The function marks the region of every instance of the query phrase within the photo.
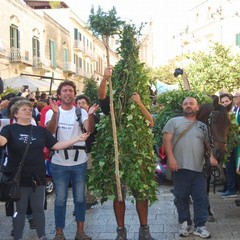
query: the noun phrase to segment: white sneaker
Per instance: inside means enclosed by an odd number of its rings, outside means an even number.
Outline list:
[[[211,236],[209,232],[207,230],[205,226],[201,226],[203,227],[196,227],[194,230],[193,234],[202,238],[210,238]]]
[[[191,233],[192,233],[191,225],[188,225],[187,221],[183,221],[185,222],[181,223],[181,229],[179,231],[179,236],[184,237],[190,236],[188,235]]]

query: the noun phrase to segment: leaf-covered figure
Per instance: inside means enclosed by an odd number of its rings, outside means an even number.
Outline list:
[[[120,35],[121,43],[121,47],[118,49],[121,59],[114,68],[112,79],[113,87],[114,108],[116,119],[118,145],[119,147],[119,156],[121,183],[134,195],[138,193],[137,199],[142,200],[148,200],[153,203],[156,199],[156,183],[154,179],[155,165],[155,159],[153,151],[153,139],[152,130],[136,103],[132,101],[131,97],[134,91],[139,93],[142,102],[149,108],[150,101],[149,96],[148,79],[143,65],[139,60],[139,46],[137,40],[137,31],[134,25],[126,24],[123,29]],[[116,191],[115,168],[114,152],[112,130],[111,121],[110,116],[103,116],[98,127],[98,134],[93,149],[93,167],[91,171],[89,182],[91,187],[101,199],[102,202],[108,199],[114,199]]]

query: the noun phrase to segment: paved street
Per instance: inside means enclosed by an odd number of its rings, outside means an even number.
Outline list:
[[[157,240],[169,240],[180,239],[178,236],[178,228],[177,215],[173,200],[174,198],[170,191],[171,186],[160,186],[158,190],[158,197],[159,201],[152,205],[149,209],[149,223],[152,235]],[[236,207],[234,203],[234,199],[225,200],[221,199],[218,193],[214,194],[210,193],[210,200],[217,221],[212,223],[207,223],[207,229],[211,232],[213,240],[229,240],[240,239],[240,207]],[[102,205],[98,204],[91,209],[87,211],[86,218],[86,230],[87,234],[91,235],[93,240],[114,240],[116,236],[116,224],[112,207],[112,202],[108,201]],[[126,225],[128,233],[128,240],[138,240],[138,230],[139,224],[134,204],[130,201],[134,198],[128,197],[126,204]],[[4,204],[0,202],[0,240],[11,240],[10,232],[12,228],[11,222],[11,218],[5,218]],[[67,240],[74,240],[76,226],[72,212],[73,212],[72,197],[69,197],[68,204],[66,226],[65,233]],[[48,238],[51,239],[55,236],[54,228],[53,203],[54,195],[48,196],[48,210],[46,210],[46,229]],[[36,234],[35,230],[30,230],[27,220],[26,221],[24,239],[29,240],[37,240]],[[201,238],[190,235],[191,236],[182,239],[190,240],[196,240]],[[71,188],[68,192],[71,193]]]

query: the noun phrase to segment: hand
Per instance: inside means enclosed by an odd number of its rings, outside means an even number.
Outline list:
[[[52,110],[54,113],[58,114],[58,106],[56,101],[51,99],[49,101],[49,105],[50,105]]]
[[[137,92],[133,92],[132,99],[133,101],[137,103],[141,102],[140,96]]]
[[[168,159],[169,163],[169,169],[174,172],[177,171],[178,171],[178,165],[176,159],[174,158],[175,159],[170,159],[172,160]]]
[[[106,68],[105,67],[103,79],[108,80],[112,75],[113,68],[114,67],[110,66]]]
[[[90,135],[89,131],[88,133],[84,133],[79,136],[79,141],[86,141],[86,140]]]
[[[94,104],[89,108],[88,113],[90,115],[94,115],[92,114],[96,113],[99,108],[99,105],[95,104]]]
[[[210,162],[211,166],[216,167],[218,164],[218,162],[214,156],[210,156]]]

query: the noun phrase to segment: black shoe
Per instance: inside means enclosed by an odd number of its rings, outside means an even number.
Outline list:
[[[14,236],[14,230],[12,230],[10,234],[12,236]]]
[[[235,202],[237,204],[239,204],[240,203],[240,199],[236,199]]]
[[[240,202],[235,202],[235,205],[240,207]]]
[[[29,219],[29,225],[30,229],[33,229],[31,230],[36,229],[33,219]]]

